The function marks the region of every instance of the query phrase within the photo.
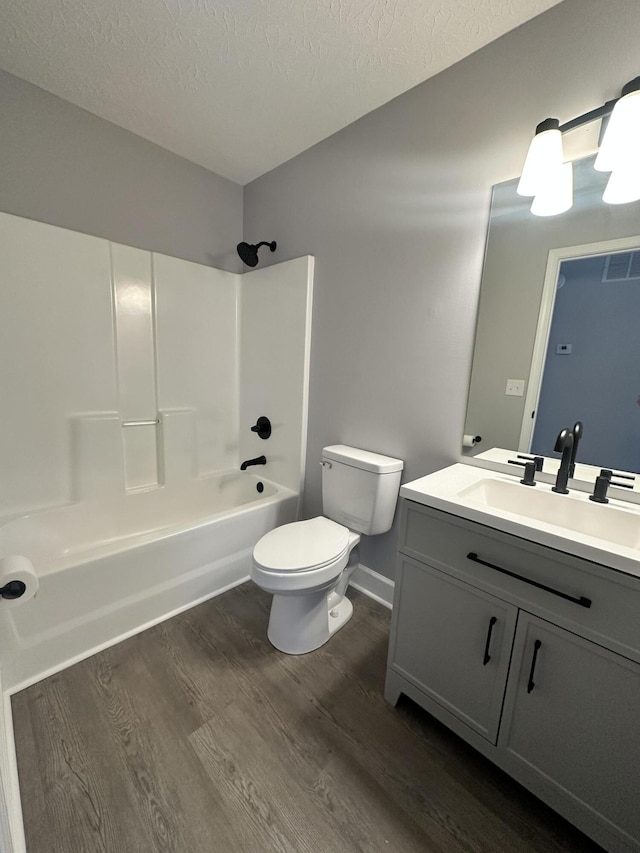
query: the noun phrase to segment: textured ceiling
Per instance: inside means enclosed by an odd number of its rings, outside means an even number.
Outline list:
[[[0,67],[188,159],[242,184],[269,170],[560,1],[556,0],[258,0],[0,0]]]

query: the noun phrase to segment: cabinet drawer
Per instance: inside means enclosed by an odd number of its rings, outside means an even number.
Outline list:
[[[433,565],[542,617],[558,623],[620,653],[640,661],[640,579],[572,556],[421,505],[409,500],[403,500],[400,533],[400,551]],[[469,558],[473,553],[482,563]]]

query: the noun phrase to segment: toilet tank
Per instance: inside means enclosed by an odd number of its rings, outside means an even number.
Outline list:
[[[324,448],[322,454],[322,487],[324,515],[356,532],[368,535],[380,534],[389,530],[392,524],[399,490],[403,461],[398,459],[344,445],[332,445]]]

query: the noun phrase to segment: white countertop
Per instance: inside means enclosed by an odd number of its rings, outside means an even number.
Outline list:
[[[477,484],[490,479],[506,482],[528,491],[534,488],[519,484],[520,478],[466,464],[458,463],[427,476],[402,485],[399,496],[519,537],[543,545],[640,577],[640,548],[630,547],[603,537],[581,533],[529,516],[485,505],[481,500],[464,493]],[[580,502],[584,507],[573,506],[578,515],[582,510],[592,518],[608,520],[608,512],[631,514],[631,518],[623,519],[633,527],[637,520],[638,540],[640,544],[640,508],[635,504],[613,499],[606,506],[590,502],[587,493],[574,490],[568,495],[554,494],[549,484],[539,483],[534,487],[540,493],[549,492],[549,500]]]

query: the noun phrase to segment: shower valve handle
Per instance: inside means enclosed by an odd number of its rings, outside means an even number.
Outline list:
[[[257,433],[261,439],[267,439],[271,436],[272,429],[270,420],[264,416],[260,416],[255,425],[251,427],[251,431]]]

